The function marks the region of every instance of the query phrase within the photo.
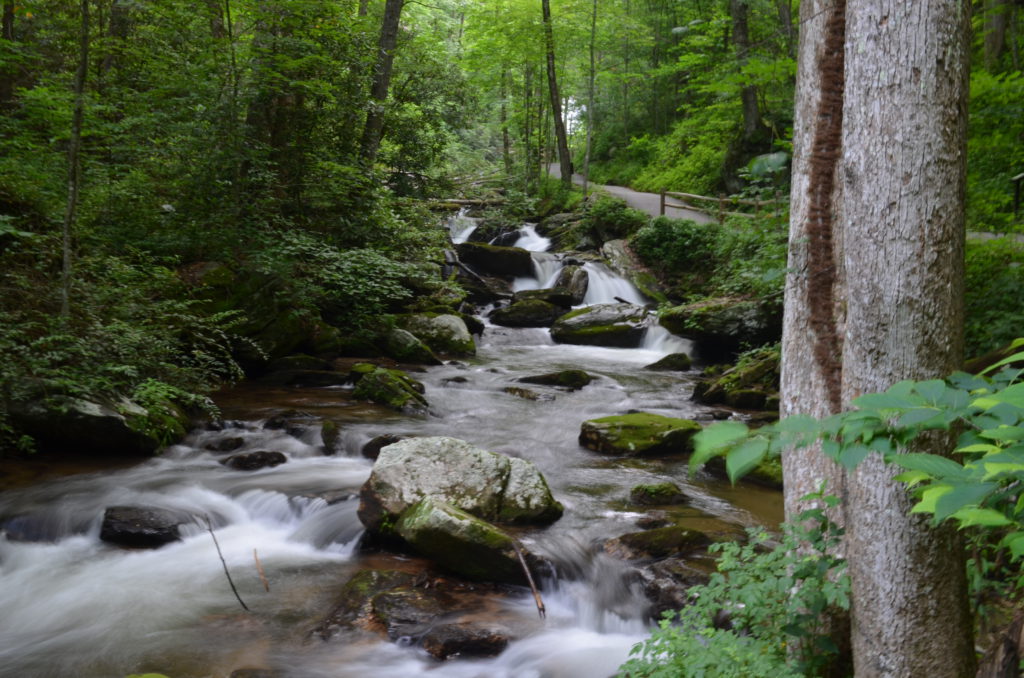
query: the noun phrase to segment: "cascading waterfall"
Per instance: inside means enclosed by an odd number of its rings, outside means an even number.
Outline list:
[[[479,225],[480,220],[476,218],[468,217],[465,209],[461,209],[455,216],[449,218],[447,223],[452,243],[455,244],[466,242]]]

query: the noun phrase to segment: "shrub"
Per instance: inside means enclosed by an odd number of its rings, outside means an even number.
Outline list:
[[[647,224],[648,218],[646,214],[637,210],[630,208],[625,201],[601,193],[585,209],[584,224],[590,231],[602,241],[628,237]]]
[[[980,242],[976,241],[969,242],[966,249],[965,293],[966,311],[966,352],[968,357],[979,356],[1005,345],[1020,334],[1024,321],[1024,246],[1005,238]]]

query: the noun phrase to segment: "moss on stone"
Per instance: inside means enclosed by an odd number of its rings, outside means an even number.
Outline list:
[[[583,422],[579,438],[579,444],[588,449],[607,454],[637,456],[690,452],[692,448],[692,438],[702,427],[692,420],[673,418],[647,413],[634,413],[601,418]]]
[[[630,501],[635,504],[646,505],[667,505],[685,502],[687,498],[678,485],[669,482],[654,484],[642,484],[633,487],[630,492]]]

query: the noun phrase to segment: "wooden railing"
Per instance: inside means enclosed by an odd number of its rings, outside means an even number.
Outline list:
[[[1021,173],[1011,179],[1014,184],[1014,191],[1013,212],[1015,220],[1019,216],[1021,197],[1022,183],[1024,183],[1024,173]]]
[[[668,207],[698,211],[716,218],[719,223],[723,223],[727,216],[754,218],[761,216],[763,208],[768,208],[774,217],[780,217],[785,204],[777,191],[775,199],[769,200],[759,200],[745,199],[720,195],[718,198],[680,192],[661,191],[660,196],[660,215],[664,216]],[[729,211],[728,207],[734,207],[739,205],[754,206],[754,213],[747,212]],[[669,202],[669,197],[690,202],[677,203]],[[693,202],[700,202],[707,203],[708,207],[703,207],[693,204]]]

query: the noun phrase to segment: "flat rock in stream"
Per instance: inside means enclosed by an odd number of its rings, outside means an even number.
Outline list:
[[[223,465],[234,470],[245,471],[254,471],[266,468],[271,468],[285,463],[289,460],[283,453],[276,451],[255,451],[252,452],[233,455],[221,461]]]
[[[533,276],[533,261],[532,254],[525,249],[514,247],[505,247],[474,242],[459,243],[456,248],[460,261],[478,270],[488,273],[501,276]]]
[[[609,304],[597,304],[572,311],[560,317],[550,328],[553,340],[562,343],[611,347],[630,348],[639,346],[653,318],[645,307],[627,303],[613,303]]]
[[[623,415],[616,415],[583,422],[578,440],[580,445],[588,449],[605,454],[628,456],[651,456],[667,454],[692,452],[693,446],[692,437],[702,429],[699,424],[691,420],[667,417],[643,412]]]
[[[454,438],[440,437],[424,437],[404,440],[383,448],[360,494],[359,518],[370,532],[393,533],[395,522],[404,511],[425,497],[430,497],[488,521],[515,524],[549,524],[561,516],[563,508],[553,497],[545,479],[531,462],[486,451]]]
[[[549,327],[560,317],[565,313],[565,308],[551,303],[548,299],[526,298],[517,301],[506,307],[496,309],[489,316],[490,320],[495,324],[508,327]]]
[[[595,378],[585,371],[576,369],[562,370],[562,371],[529,376],[518,379],[519,383],[524,383],[562,387],[572,391],[582,388],[592,382]]]
[[[623,535],[606,541],[603,546],[604,551],[610,555],[627,560],[650,559],[660,559],[672,556],[689,554],[703,549],[712,543],[711,538],[701,532],[674,526],[667,526]]]

